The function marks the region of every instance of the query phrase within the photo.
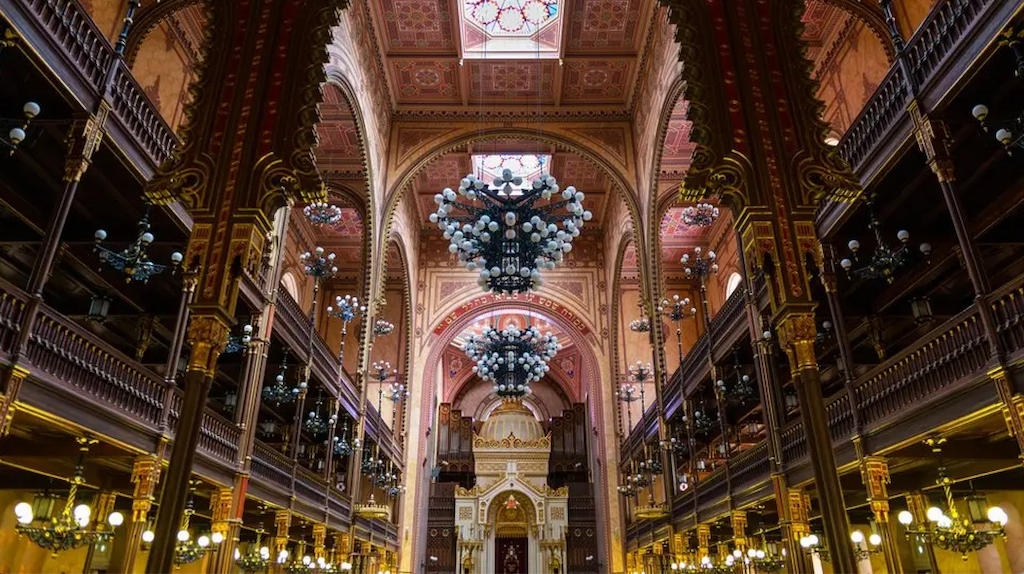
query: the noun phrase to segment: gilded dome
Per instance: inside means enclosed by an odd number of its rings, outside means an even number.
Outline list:
[[[487,420],[483,422],[479,437],[488,440],[500,441],[512,435],[523,441],[533,441],[543,438],[545,434],[540,423],[529,409],[518,399],[504,399],[501,405],[493,410]]]

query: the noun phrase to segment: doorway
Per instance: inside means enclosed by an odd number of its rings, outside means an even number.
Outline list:
[[[495,538],[496,559],[495,563],[497,574],[526,574],[530,573],[528,555],[528,539],[524,536],[500,536]]]

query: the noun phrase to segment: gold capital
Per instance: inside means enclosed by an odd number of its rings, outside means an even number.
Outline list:
[[[211,316],[196,316],[191,319],[187,334],[187,338],[192,348],[192,353],[188,369],[204,372],[207,376],[211,376],[215,373],[217,360],[226,345],[229,331],[228,325],[219,317]]]

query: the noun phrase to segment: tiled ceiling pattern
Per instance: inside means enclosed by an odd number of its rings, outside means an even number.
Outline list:
[[[526,104],[573,107],[625,112],[637,82],[641,57],[654,9],[654,0],[563,0],[556,2],[501,0],[478,1],[484,18],[497,8],[521,6],[521,12],[542,23],[523,27],[534,31],[528,36],[539,48],[511,57],[479,53],[480,45],[495,46],[506,37],[520,38],[523,31],[511,34],[501,33],[500,20],[485,28],[466,16],[467,0],[374,0],[373,15],[393,97],[399,111],[416,111],[490,105],[512,106]],[[542,8],[554,12],[544,20]]]
[[[363,174],[363,162],[362,147],[351,109],[344,96],[338,88],[327,83],[324,87],[324,100],[319,109],[322,119],[317,128],[319,144],[316,150],[317,165],[321,171],[340,173],[344,178],[359,179]]]
[[[805,26],[803,38],[807,46],[807,58],[815,63],[816,69],[838,38],[841,31],[847,27],[847,23],[852,17],[849,13],[822,0],[807,0],[806,5],[806,10],[801,20]]]

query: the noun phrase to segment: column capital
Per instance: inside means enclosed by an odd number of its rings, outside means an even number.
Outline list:
[[[795,361],[795,365],[791,364],[791,368],[802,369],[817,369],[817,364],[814,346],[817,333],[814,312],[809,310],[787,312],[777,322],[777,330],[780,344]]]
[[[110,108],[106,102],[101,102],[96,114],[81,117],[74,120],[66,138],[67,154],[65,160],[65,171],[64,178],[65,182],[79,181],[91,163],[93,154],[99,147],[105,134],[105,124],[109,115]]]
[[[216,370],[216,364],[220,354],[225,348],[230,330],[225,321],[218,316],[208,315],[198,315],[191,318],[187,333],[187,338],[192,348],[192,352],[188,369],[202,372],[207,376],[213,376]]]

